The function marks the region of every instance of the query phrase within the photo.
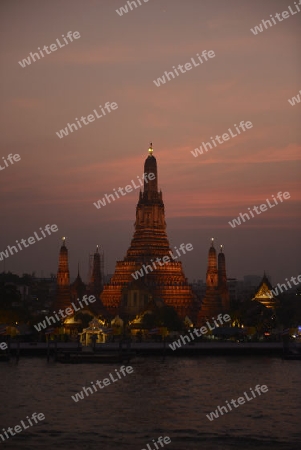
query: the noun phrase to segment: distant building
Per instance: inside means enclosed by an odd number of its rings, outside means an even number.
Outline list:
[[[237,283],[237,299],[241,302],[249,300],[254,296],[259,285],[261,281],[262,277],[257,275],[247,275],[243,277],[243,280],[238,280]]]
[[[71,301],[72,301],[70,285],[70,276],[68,262],[68,250],[65,244],[65,238],[63,238],[62,247],[61,245],[59,256],[59,265],[57,275],[57,289],[56,298],[53,307],[57,310],[61,309],[65,310],[66,308],[71,307]]]
[[[98,246],[97,244],[96,250],[93,256],[93,262],[91,275],[89,285],[89,291],[97,297],[98,299],[103,290],[102,268],[103,262],[103,254],[101,254],[100,255]]]
[[[68,316],[64,323],[66,325],[72,325],[74,328],[78,326],[78,322],[74,323],[73,317],[77,311],[78,306],[77,299],[81,300],[86,295],[94,295],[96,298],[96,302],[90,303],[79,310],[82,313],[87,313],[94,317],[104,314],[104,309],[99,297],[102,287],[102,283],[100,273],[100,267],[98,257],[98,247],[95,253],[94,262],[89,288],[85,284],[82,280],[78,268],[78,274],[74,282],[70,285],[70,277],[68,263],[68,250],[65,244],[65,238],[63,238],[63,242],[59,254],[59,265],[57,275],[57,287],[55,300],[53,304],[54,311],[65,310],[70,307],[74,312],[73,316]],[[72,303],[77,306],[76,311],[72,304]]]
[[[49,310],[53,303],[56,297],[56,287],[57,283],[54,275],[49,278],[33,278],[31,286],[29,288],[29,294],[26,302],[30,311],[34,314],[41,314],[41,313]]]
[[[243,278],[244,285],[246,286],[257,287],[261,281],[261,276],[257,275],[245,275]]]
[[[252,299],[253,301],[257,301],[264,305],[267,308],[275,309],[278,306],[279,302],[277,298],[274,295],[272,291],[272,286],[265,273],[258,287],[255,295]]]
[[[238,280],[235,278],[227,278],[227,283],[229,292],[230,302],[231,303],[237,301],[238,297],[238,288],[237,290],[238,284]]]
[[[202,300],[201,309],[198,315],[198,322],[202,323],[223,312],[229,312],[230,306],[230,297],[227,282],[225,257],[222,246],[221,247],[218,257],[218,264],[217,261],[216,251],[214,245],[214,239],[212,238],[211,246],[209,250],[208,259],[208,266],[206,276],[206,290],[204,298]]]

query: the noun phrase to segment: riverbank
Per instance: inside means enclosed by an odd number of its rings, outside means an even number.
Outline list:
[[[123,346],[123,352],[129,350],[133,353],[140,356],[157,355],[166,355],[175,357],[196,355],[211,356],[250,356],[254,355],[259,356],[282,356],[283,350],[283,346],[282,342],[268,343],[248,343],[226,342],[203,342],[201,343],[194,343],[188,344],[174,351],[170,349],[168,343],[138,343],[131,343],[129,347]],[[89,347],[78,347],[78,344],[70,342],[66,343],[51,341],[49,346],[48,343],[11,343],[9,353],[14,357],[17,353],[21,356],[44,356],[48,354],[61,351],[68,352],[80,352],[89,350]],[[96,353],[116,352],[117,354],[120,350],[120,343],[114,343],[96,344],[95,349]]]

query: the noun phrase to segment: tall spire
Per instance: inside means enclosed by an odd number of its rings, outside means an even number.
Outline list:
[[[223,247],[221,244],[220,252],[218,256],[218,285],[221,297],[223,310],[224,311],[228,312],[230,307],[230,299],[227,281],[226,268],[225,256],[223,252]]]
[[[225,312],[229,312],[229,295],[227,283],[226,271],[225,256],[223,252],[223,245],[220,246],[220,251],[218,255],[218,267],[217,264],[217,257],[214,245],[214,237],[211,240],[211,246],[209,250],[208,261],[208,267],[206,277],[206,292],[202,302],[201,309],[199,313],[199,319],[202,324],[206,320],[210,319],[211,316],[219,314],[224,311]]]
[[[157,163],[156,159],[153,155],[153,147],[151,142],[148,151],[148,156],[145,161],[144,168],[144,196],[147,196],[148,199],[154,199],[158,193],[157,172]],[[149,178],[150,173],[154,175],[151,175],[149,180]]]
[[[218,256],[218,284],[221,289],[221,287],[225,288],[227,285],[226,269],[225,256],[223,252],[223,247],[221,244],[220,248],[220,252]]]
[[[206,282],[207,288],[217,287],[218,283],[217,262],[216,251],[214,245],[214,238],[212,238],[211,241],[211,246],[209,250],[208,259],[208,264],[206,278]]]
[[[84,295],[86,292],[86,287],[81,278],[80,273],[80,265],[78,261],[78,273],[76,278],[74,281],[71,285],[71,290],[72,300],[74,300],[74,302],[77,298],[81,299]]]
[[[59,265],[57,275],[57,284],[60,286],[69,286],[70,282],[70,277],[68,263],[68,250],[66,246],[65,245],[66,238],[64,236],[62,239],[62,245],[60,249],[59,260]]]
[[[211,240],[211,245],[209,249],[208,258],[208,264],[206,276],[206,290],[205,295],[202,300],[201,311],[200,309],[198,320],[202,323],[207,320],[213,315],[221,313],[221,299],[219,295],[218,284],[218,277],[217,258],[216,251],[214,245],[214,237]]]
[[[160,229],[165,231],[166,226],[165,219],[164,206],[162,198],[162,191],[158,192],[158,187],[157,180],[158,176],[157,171],[157,162],[153,154],[152,142],[149,149],[149,154],[144,163],[144,191],[140,193],[139,200],[136,209],[136,219],[135,226],[136,230],[147,229],[149,233],[151,229]]]
[[[70,276],[68,264],[68,250],[65,244],[66,239],[67,238],[63,237],[59,255],[59,262],[57,276],[57,289],[56,298],[54,304],[55,309],[65,309],[70,306],[71,299],[70,294]]]
[[[99,250],[97,244],[96,249],[96,250],[93,257],[93,267],[90,282],[90,286],[93,293],[94,294],[98,297],[102,291],[103,290],[103,286],[101,272],[101,263]]]

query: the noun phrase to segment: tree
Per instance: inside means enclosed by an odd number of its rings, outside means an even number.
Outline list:
[[[159,308],[155,307],[151,313],[146,312],[143,316],[142,323],[144,328],[149,329],[156,327],[167,327],[169,331],[177,331],[182,330],[183,326],[182,322],[177,313],[174,307],[165,305]]]

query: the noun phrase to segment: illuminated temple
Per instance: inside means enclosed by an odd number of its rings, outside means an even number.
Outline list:
[[[264,275],[257,290],[255,295],[252,299],[252,301],[257,301],[264,305],[265,307],[271,309],[275,309],[277,305],[279,307],[279,303],[278,299],[274,296],[271,283],[264,272]]]
[[[101,271],[103,263],[97,246],[91,266],[90,280],[86,286],[83,282],[78,271],[78,275],[71,285],[68,264],[68,252],[64,237],[59,256],[59,265],[57,275],[57,295],[53,306],[56,311],[72,307],[72,303],[81,298],[86,294],[92,294],[96,297],[97,301],[86,308],[81,312],[91,313],[95,317],[101,316],[106,318],[118,316],[131,320],[148,310],[161,305],[172,306],[182,320],[188,317],[194,324],[200,324],[223,312],[229,312],[229,295],[227,282],[225,256],[222,247],[217,257],[213,239],[209,250],[206,280],[206,292],[202,302],[192,290],[184,274],[181,262],[175,256],[167,238],[164,206],[162,192],[158,190],[158,179],[157,162],[151,145],[144,166],[144,182],[143,191],[140,191],[136,211],[135,231],[129,247],[123,260],[116,262],[115,271],[109,283],[104,286]],[[168,262],[162,262],[164,257],[169,257]]]
[[[186,317],[196,318],[197,310],[197,300],[191,289],[183,272],[182,263],[178,261],[171,261],[161,265],[151,265],[152,261],[170,255],[171,250],[167,236],[164,207],[162,192],[158,190],[157,162],[153,154],[152,144],[150,145],[149,152],[144,165],[144,190],[140,191],[136,212],[135,231],[129,248],[124,259],[116,262],[115,272],[110,281],[104,288],[101,297],[102,302],[110,314],[114,315],[118,314],[123,315],[134,316],[144,310],[151,301],[163,301],[165,305],[173,306],[182,319]],[[135,280],[132,274],[141,269],[143,265],[149,267],[143,275]],[[147,177],[153,173],[155,177]]]
[[[214,245],[214,239],[212,238],[211,246],[209,250],[208,259],[208,266],[206,276],[206,291],[205,296],[202,300],[201,310],[198,315],[198,322],[201,323],[207,320],[211,320],[212,316],[216,316],[223,312],[229,312],[230,304],[230,300],[227,282],[226,269],[225,256],[223,252],[223,248],[221,245],[220,252],[217,259],[216,251]]]
[[[84,295],[93,295],[96,297],[97,301],[84,308],[82,312],[92,313],[94,315],[104,314],[104,309],[99,297],[103,287],[100,266],[100,256],[98,246],[93,256],[93,264],[91,277],[88,287],[81,279],[78,268],[78,274],[74,282],[70,285],[70,278],[68,256],[68,250],[66,246],[65,237],[63,240],[59,254],[59,260],[57,276],[57,286],[55,300],[52,307],[57,311],[61,309],[71,308],[73,310],[72,302],[76,302],[77,299],[82,299]]]
[[[68,250],[65,244],[65,238],[63,238],[62,247],[61,245],[59,256],[59,263],[57,275],[57,287],[56,298],[53,307],[57,310],[61,309],[65,309],[71,306],[71,298],[70,281],[70,277],[68,259]]]

